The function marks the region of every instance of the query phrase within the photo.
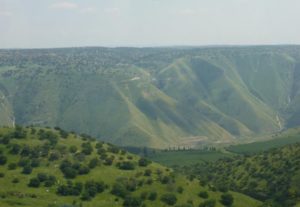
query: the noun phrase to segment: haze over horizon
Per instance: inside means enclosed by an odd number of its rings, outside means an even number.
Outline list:
[[[290,44],[300,44],[300,12],[300,2],[296,0],[267,0],[263,1],[255,0],[229,0],[225,2],[216,0],[207,1],[203,0],[189,0],[185,1],[175,0],[147,0],[143,1],[133,0],[118,0],[106,1],[88,0],[84,1],[80,0],[47,0],[43,1],[31,0],[26,1],[14,0],[0,0],[0,48],[41,48],[64,47],[97,46],[115,47],[120,46],[133,46],[137,47],[156,46],[196,46],[219,45],[267,45]]]

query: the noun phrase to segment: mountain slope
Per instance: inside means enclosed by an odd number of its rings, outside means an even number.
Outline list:
[[[296,46],[256,47],[192,48],[75,48],[32,50],[0,50],[0,94],[5,100],[0,99],[0,125],[11,125],[15,122],[23,125],[56,126],[77,132],[91,134],[102,140],[110,141],[119,145],[149,146],[159,148],[182,145],[195,146],[205,143],[228,143],[259,135],[274,133],[288,127],[298,126],[300,122],[298,118],[300,95],[299,81],[300,47]]]
[[[197,180],[188,180],[184,176],[176,174],[170,169],[129,153],[113,145],[99,142],[87,135],[80,136],[75,134],[66,132],[58,128],[55,130],[47,128],[23,128],[18,126],[14,128],[0,128],[0,187],[0,207],[22,206],[61,207],[66,206],[75,207],[110,206],[114,207],[165,206],[197,206],[201,203],[207,202],[214,203],[216,207],[222,207],[220,200],[223,193],[210,190],[200,186]],[[245,207],[252,207],[259,206],[260,202],[239,193],[231,192],[234,199],[233,206],[237,207],[246,202]],[[199,198],[198,193],[202,191],[208,193],[208,198]]]

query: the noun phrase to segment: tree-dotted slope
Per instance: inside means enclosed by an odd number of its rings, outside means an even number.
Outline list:
[[[197,180],[188,180],[184,176],[176,174],[170,169],[145,159],[129,153],[113,145],[97,141],[89,136],[69,133],[58,128],[54,129],[46,128],[34,128],[30,127],[24,128],[18,126],[14,128],[0,128],[0,207],[23,206],[60,207],[65,206],[80,207],[78,206],[90,207],[94,206],[105,207],[110,206],[114,207],[123,206],[130,207],[149,206],[198,206],[202,203],[208,202],[212,203],[217,207],[222,207],[221,200],[223,193],[210,190],[200,186]],[[233,206],[239,207],[244,202],[246,207],[252,207],[259,206],[260,202],[239,193],[230,192],[233,197]],[[204,198],[197,196],[201,192],[206,192],[208,196]]]

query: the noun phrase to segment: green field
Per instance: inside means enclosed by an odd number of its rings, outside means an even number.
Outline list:
[[[160,151],[150,155],[149,156],[148,158],[154,161],[167,166],[171,166],[178,165],[178,166],[191,165],[199,163],[215,161],[221,158],[228,157],[232,157],[233,155],[234,154],[218,151],[214,151],[194,150],[190,150],[188,151]]]
[[[300,142],[300,128],[293,128],[288,130],[281,133],[275,134],[277,135],[272,136],[272,139],[267,141],[257,142],[247,144],[243,144],[231,146],[227,148],[226,149],[231,152],[236,153],[247,154],[251,154],[260,152],[275,148],[276,148],[290,144],[296,143]]]

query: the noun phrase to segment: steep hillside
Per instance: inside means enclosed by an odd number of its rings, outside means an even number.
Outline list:
[[[216,191],[212,191],[205,187],[200,186],[197,180],[187,180],[184,176],[176,174],[170,169],[129,153],[112,145],[97,141],[86,135],[81,136],[66,132],[58,128],[55,130],[47,128],[23,128],[18,126],[14,128],[0,128],[0,207],[20,206],[29,207],[33,206],[46,207],[80,207],[108,206],[115,207],[122,206],[126,207],[155,206],[185,206],[189,207],[198,206],[210,206],[223,207],[222,203],[226,203],[225,198],[233,198],[233,207],[252,207],[259,206],[260,202],[239,193],[226,194]],[[201,192],[205,197],[197,195]]]
[[[274,149],[249,156],[243,156],[228,158],[212,163],[201,164],[186,168],[181,169],[187,174],[199,177],[202,183],[209,183],[209,186],[212,186],[222,191],[226,191],[228,189],[244,193],[260,200],[265,201],[265,206],[283,206],[290,207],[295,206],[300,203],[300,143],[289,145],[276,149]]]
[[[77,48],[32,50],[0,50],[0,125],[11,125],[15,122],[22,125],[55,126],[82,133],[91,134],[96,137],[122,146],[148,146],[158,148],[165,148],[171,146],[195,146],[205,143],[229,143],[259,135],[273,133],[288,127],[299,125],[300,77],[300,47],[296,46],[264,47],[182,48]]]

